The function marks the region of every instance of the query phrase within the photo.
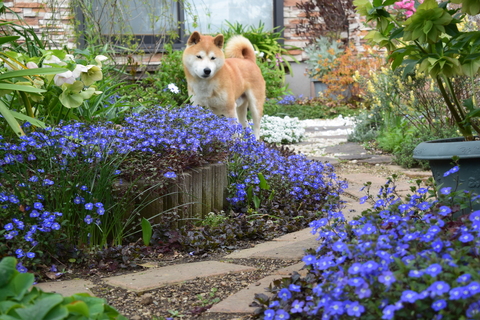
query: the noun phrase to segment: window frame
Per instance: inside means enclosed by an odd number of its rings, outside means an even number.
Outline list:
[[[173,44],[173,49],[180,50],[185,48],[189,35],[185,31],[185,18],[184,9],[180,0],[175,3],[177,6],[177,12],[178,30],[177,28],[178,37]],[[160,36],[150,35],[139,35],[134,37],[142,40],[139,49],[143,50],[146,53],[159,53],[164,52],[163,48],[163,44],[158,45],[157,42],[160,38]],[[283,38],[284,18],[284,7],[283,0],[273,0],[273,23],[274,27],[282,31],[282,36]],[[78,6],[75,10],[75,14],[79,23],[79,27],[81,30],[85,30],[85,18]],[[81,48],[86,48],[85,37],[81,33],[79,40],[79,44]],[[149,41],[144,41],[147,39],[152,39]]]

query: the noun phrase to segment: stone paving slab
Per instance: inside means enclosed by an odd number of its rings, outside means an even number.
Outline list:
[[[278,269],[275,272],[276,275],[287,276],[292,275],[294,271],[298,272],[300,275],[305,276],[306,276],[307,272],[305,269],[301,270],[305,265],[305,263],[304,262],[300,262],[293,265]]]
[[[208,311],[210,313],[242,313],[251,314],[255,311],[256,307],[250,307],[250,305],[253,301],[256,293],[257,294],[263,293],[267,295],[269,294],[265,289],[275,280],[283,277],[279,275],[272,275],[264,278],[256,282],[251,284],[247,287],[232,295],[212,306]]]
[[[310,228],[306,228],[301,230],[283,235],[277,238],[273,239],[275,241],[297,241],[310,239],[316,237],[311,233],[312,229]]]
[[[270,293],[265,290],[275,280],[290,276],[295,271],[299,272],[303,276],[307,275],[307,270],[300,270],[305,264],[301,262],[296,264],[286,267],[277,270],[274,275],[268,276],[254,283],[214,305],[208,312],[221,313],[246,313],[250,314],[255,311],[255,307],[249,307],[253,300],[256,294],[264,293],[262,294],[270,295]]]
[[[89,289],[95,285],[93,283],[87,280],[79,279],[75,279],[73,280],[61,281],[47,282],[41,283],[34,285],[36,287],[46,292],[58,293],[64,296],[70,296],[77,293],[87,293],[93,296],[93,292]]]
[[[109,285],[119,287],[136,292],[143,292],[148,291],[170,284],[178,283],[203,277],[216,276],[229,273],[236,273],[252,271],[256,268],[234,264],[215,261],[204,261],[199,262],[175,265],[152,269],[139,272],[106,278],[102,279]]]
[[[271,241],[262,243],[252,248],[232,252],[224,258],[259,258],[282,259],[300,260],[304,255],[304,250],[306,249],[318,247],[318,242],[312,235],[311,239],[307,239],[299,241]]]

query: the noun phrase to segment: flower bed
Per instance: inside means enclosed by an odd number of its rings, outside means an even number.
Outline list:
[[[312,251],[303,258],[308,272],[304,278],[298,274],[274,282],[273,291],[275,295],[269,298],[264,295],[257,296],[257,300],[261,305],[260,313],[264,319],[303,319],[307,318],[340,319],[356,318],[369,319],[478,319],[480,315],[480,261],[479,252],[480,211],[472,211],[472,203],[478,201],[478,196],[471,196],[461,191],[453,192],[451,188],[422,188],[413,186],[411,195],[402,200],[395,193],[394,179],[389,179],[375,198],[375,205],[350,222],[346,222],[341,212],[330,211],[329,216],[311,223],[314,232],[323,242],[316,251]],[[445,175],[456,174],[459,167],[454,167]],[[365,202],[367,196],[360,200]]]
[[[0,255],[14,255],[20,260],[19,269],[26,271],[24,267],[50,263],[61,256],[74,263],[82,253],[90,248],[121,244],[138,226],[137,214],[140,209],[134,205],[141,190],[136,190],[134,181],[151,181],[160,190],[175,182],[178,174],[191,167],[219,161],[227,162],[229,170],[229,201],[239,214],[238,218],[252,214],[243,223],[251,226],[256,218],[255,214],[272,207],[282,208],[300,200],[298,207],[324,213],[340,204],[339,195],[345,186],[344,182],[338,180],[331,165],[308,160],[304,156],[286,153],[255,140],[251,132],[244,132],[240,125],[229,119],[217,117],[210,112],[197,107],[187,106],[171,110],[158,107],[141,114],[134,114],[120,125],[105,123],[90,125],[79,123],[64,124],[54,128],[32,131],[18,143],[0,140],[0,206],[0,235],[6,240],[0,244]],[[123,181],[129,182],[130,187],[123,189],[119,196],[113,189]],[[289,207],[286,220],[296,218],[300,211]]]

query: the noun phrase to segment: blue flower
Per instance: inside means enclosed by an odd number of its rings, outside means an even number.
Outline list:
[[[306,265],[311,265],[315,263],[316,261],[316,257],[313,255],[307,255],[303,257],[302,260]]]
[[[358,274],[362,269],[362,264],[358,263],[354,263],[349,267],[348,272],[350,274]]]
[[[93,203],[89,203],[91,202],[87,203],[86,203],[84,207],[85,207],[86,210],[92,210],[93,208]]]
[[[365,282],[365,280],[363,278],[359,277],[354,277],[356,278],[351,278],[348,280],[348,284],[351,286],[358,287],[364,284]]]
[[[292,307],[290,311],[292,313],[301,313],[303,311],[303,307],[305,303],[304,301],[295,300],[292,304]]]
[[[479,210],[472,212],[469,216],[469,220],[473,222],[480,222],[480,210]]]
[[[393,283],[396,281],[394,274],[390,271],[385,271],[379,276],[378,281],[388,287]]]
[[[468,308],[466,312],[467,317],[472,318],[477,318],[480,313],[480,302],[476,301],[478,302],[473,302]]]
[[[469,273],[465,273],[467,274],[464,274],[458,277],[456,281],[460,283],[464,283],[468,282],[471,278],[471,275]]]
[[[450,187],[444,187],[440,189],[440,193],[444,195],[447,195],[451,193],[452,188]]]
[[[301,287],[300,285],[290,284],[288,289],[292,292],[299,292],[301,291]]]
[[[463,242],[461,243],[466,243],[472,241],[474,239],[473,235],[472,235],[469,233],[464,233],[459,237],[459,241]]]
[[[393,305],[389,305],[383,309],[383,312],[382,319],[384,319],[388,320],[393,319],[395,311],[396,311],[396,307]]]
[[[335,315],[342,315],[344,312],[344,303],[341,301],[332,301],[328,306],[328,310],[330,314]]]
[[[438,213],[443,216],[446,216],[452,212],[450,208],[451,207],[445,206],[441,206]]]
[[[360,317],[361,315],[365,310],[364,306],[358,303],[360,302],[356,301],[348,305],[347,309],[347,313],[349,316],[356,317]]]
[[[366,273],[370,273],[378,269],[379,266],[378,263],[372,260],[370,260],[366,262],[362,265],[362,272]]]
[[[176,178],[177,176],[175,172],[171,171],[167,172],[164,175],[165,178]]]
[[[30,252],[26,253],[27,258],[33,258],[37,255],[33,252]]]
[[[14,227],[12,223],[7,223],[9,224],[4,225],[4,229],[8,231],[13,230]]]
[[[271,309],[268,309],[264,311],[264,320],[273,320],[275,315],[275,311]]]
[[[280,309],[276,311],[275,320],[286,320],[290,318],[290,316],[285,310],[281,309]]]
[[[467,287],[468,289],[472,295],[474,295],[480,293],[480,283],[476,282],[478,281],[474,281],[467,285]]]
[[[40,202],[35,202],[34,204],[34,208],[38,210],[43,210],[44,208],[42,203]]]
[[[425,269],[425,273],[433,277],[435,277],[442,272],[442,266],[439,264],[433,264],[431,265]]]
[[[424,273],[423,271],[419,270],[410,270],[408,276],[411,277],[416,278],[420,278]]]
[[[291,298],[291,296],[292,296],[290,291],[286,288],[282,288],[279,292],[278,295],[278,297],[285,301]]]
[[[357,288],[355,291],[355,295],[356,293],[359,299],[369,298],[371,295],[371,291],[368,285],[366,284],[362,286]]]
[[[433,310],[438,311],[439,311],[445,308],[447,305],[446,301],[444,299],[440,299],[433,302],[431,306]]]
[[[24,253],[22,249],[17,249],[15,252],[15,253],[17,256],[17,258],[22,258],[24,255]]]
[[[418,298],[418,293],[414,291],[410,290],[406,290],[402,292],[402,293],[400,301],[404,302],[415,303],[415,302]]]
[[[449,295],[450,293],[450,300],[457,300],[461,298],[462,298],[462,293],[463,289],[462,287],[458,287],[450,290]]]
[[[91,224],[93,221],[93,217],[92,219],[90,215],[87,215],[84,219],[84,220],[87,224]]]
[[[450,289],[450,288],[449,284],[443,281],[437,281],[430,285],[429,289],[432,295],[433,296],[437,295],[440,296],[449,291]]]

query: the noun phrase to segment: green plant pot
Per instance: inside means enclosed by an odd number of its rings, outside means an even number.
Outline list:
[[[413,151],[413,158],[423,160],[428,160],[430,164],[433,177],[436,183],[442,185],[442,187],[451,187],[456,190],[458,182],[458,189],[461,189],[480,194],[480,141],[466,141],[462,138],[455,138],[434,140],[420,143]],[[454,165],[452,159],[453,156],[458,156],[460,169],[457,173],[451,174],[444,178],[444,173],[451,169]]]

